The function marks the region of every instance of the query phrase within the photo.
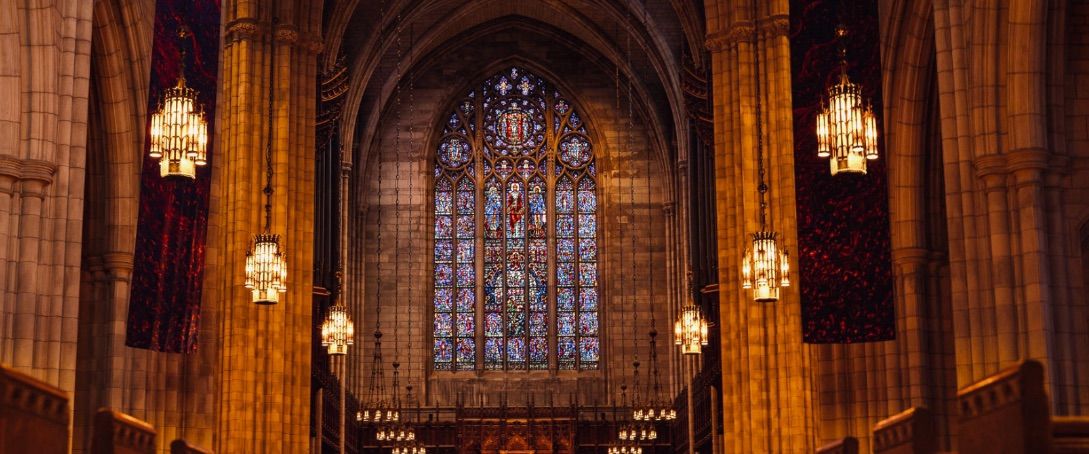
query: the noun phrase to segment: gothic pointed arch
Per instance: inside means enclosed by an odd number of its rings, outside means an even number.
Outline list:
[[[600,353],[598,306],[598,212],[597,169],[586,123],[569,100],[547,81],[519,66],[509,66],[469,91],[443,119],[434,161],[433,369],[438,370],[597,370]]]

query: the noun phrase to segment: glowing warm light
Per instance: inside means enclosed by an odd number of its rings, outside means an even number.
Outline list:
[[[181,76],[175,86],[165,90],[155,111],[151,117],[149,157],[160,160],[160,175],[164,177],[177,176],[191,178],[195,178],[196,167],[207,165],[207,144],[208,140],[207,123],[203,109],[197,101],[198,91],[186,86],[184,76]]]
[[[625,445],[623,446],[611,446],[608,450],[608,454],[643,454],[643,449],[639,446]]]
[[[286,284],[287,271],[286,256],[279,243],[279,235],[265,233],[256,235],[252,247],[247,253],[245,269],[246,278],[244,286],[252,291],[252,302],[259,304],[275,304],[279,302],[280,293],[285,293],[287,289]]]
[[[828,86],[826,99],[822,99],[822,107],[816,118],[817,150],[818,157],[830,159],[831,174],[835,175],[840,172],[865,174],[867,170],[867,160],[878,159],[877,130],[875,116],[870,105],[864,105],[861,86],[851,82],[848,77],[845,50],[840,50],[843,55],[838,83]],[[841,40],[846,36],[846,30],[839,26],[837,33]]]
[[[427,451],[425,445],[418,441],[413,440],[405,442],[397,443],[392,449],[392,454],[426,454]]]
[[[751,290],[755,302],[778,302],[780,287],[789,287],[789,260],[786,251],[778,246],[775,232],[762,231],[752,235],[752,246],[746,251],[742,266],[742,278],[743,288]]]
[[[387,403],[381,401],[375,403],[372,408],[368,408],[357,412],[356,419],[358,422],[371,423],[386,423],[399,421],[400,412],[393,409],[387,408]]]
[[[354,345],[354,324],[346,310],[342,305],[334,304],[330,309],[328,314],[321,327],[322,346],[326,347],[329,355],[347,355],[348,346]]]
[[[691,302],[683,308],[679,318],[674,325],[674,337],[675,345],[680,347],[683,354],[693,355],[701,353],[703,346],[707,346],[709,342],[708,323],[703,317],[702,312],[698,306]],[[669,411],[670,420],[675,419],[675,412],[671,408]]]
[[[618,439],[622,441],[645,441],[656,440],[658,436],[656,428],[653,423],[645,422],[628,423],[621,427],[618,432]]]

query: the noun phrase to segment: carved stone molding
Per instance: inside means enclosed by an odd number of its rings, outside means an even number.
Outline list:
[[[51,185],[58,166],[51,162],[32,159],[21,159],[8,156],[0,156],[0,192],[10,194],[17,188],[23,196],[42,198],[45,196],[45,190]]]

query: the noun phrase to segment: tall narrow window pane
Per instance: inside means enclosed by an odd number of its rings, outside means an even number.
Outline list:
[[[434,294],[433,317],[433,361],[435,370],[470,370],[475,368],[475,308],[476,292],[475,245],[476,231],[476,187],[473,175],[473,154],[469,139],[474,119],[472,105],[468,101],[449,116],[436,154],[434,212]]]

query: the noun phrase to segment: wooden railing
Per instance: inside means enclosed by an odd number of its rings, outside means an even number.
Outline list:
[[[0,453],[64,453],[68,451],[68,435],[69,415],[68,398],[63,391],[31,377],[4,367],[0,367]]]
[[[126,414],[112,410],[103,408],[96,413],[94,421],[94,430],[92,438],[91,454],[155,454],[156,430],[145,422]]]
[[[931,413],[925,408],[912,408],[879,422],[873,429],[873,454],[930,454],[936,452],[938,445]]]
[[[817,454],[859,454],[859,444],[857,439],[853,437],[845,437],[823,446],[817,449]]]

